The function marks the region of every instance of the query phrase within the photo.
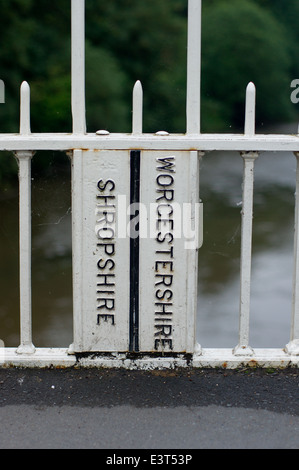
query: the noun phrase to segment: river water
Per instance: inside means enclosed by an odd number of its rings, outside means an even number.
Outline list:
[[[293,248],[296,159],[292,153],[261,153],[256,163],[255,180],[252,275],[251,321],[250,345],[254,347],[283,347],[289,341],[292,301]],[[243,162],[238,153],[211,152],[204,157],[201,167],[201,197],[204,203],[204,243],[199,252],[199,268],[197,338],[203,347],[234,347],[238,341],[240,242]],[[60,165],[60,154],[48,153],[48,175],[41,179],[37,178],[39,153],[34,157],[32,188],[32,265],[33,287],[33,340],[36,347],[67,347],[72,341],[71,193],[69,165]],[[19,345],[18,204],[17,188],[3,187],[0,198],[0,337],[9,348]],[[296,132],[296,126],[288,126],[278,130],[284,133]]]

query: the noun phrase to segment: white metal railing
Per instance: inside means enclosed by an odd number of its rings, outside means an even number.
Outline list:
[[[132,134],[111,134],[101,131],[96,134],[86,134],[85,103],[85,28],[85,0],[72,0],[72,96],[73,134],[32,134],[30,128],[30,86],[24,82],[21,87],[21,102],[20,133],[16,135],[0,134],[0,150],[13,151],[19,161],[20,209],[20,263],[21,345],[16,349],[7,347],[4,352],[4,364],[41,367],[51,364],[64,366],[77,364],[88,365],[135,367],[141,368],[183,366],[190,364],[196,367],[213,367],[217,366],[237,367],[241,364],[255,364],[263,366],[276,366],[299,365],[299,225],[299,163],[297,171],[293,306],[290,343],[278,349],[251,349],[249,339],[250,295],[251,273],[253,196],[254,186],[254,165],[260,151],[292,151],[299,162],[299,136],[275,135],[256,135],[255,130],[255,86],[251,82],[248,86],[246,96],[245,134],[201,134],[200,123],[201,29],[201,0],[189,0],[188,31],[187,104],[187,133],[180,135],[170,135],[161,131],[154,135],[143,133],[143,94],[141,82],[136,82],[133,92],[133,111]],[[235,348],[229,349],[203,349],[196,343],[192,356],[186,358],[184,354],[150,355],[131,357],[124,353],[79,358],[72,354],[72,349],[34,348],[32,336],[31,276],[31,160],[35,152],[41,150],[58,150],[68,152],[73,155],[86,148],[93,150],[118,150],[129,151],[133,148],[142,150],[198,152],[199,158],[204,158],[205,153],[213,150],[232,151],[240,152],[244,165],[240,282],[239,343]],[[80,233],[74,233],[73,238],[73,249],[82,242]],[[73,214],[81,211],[80,198],[74,199]],[[78,272],[76,265],[80,260],[74,257],[74,272]],[[188,295],[196,297],[196,292],[188,290]]]

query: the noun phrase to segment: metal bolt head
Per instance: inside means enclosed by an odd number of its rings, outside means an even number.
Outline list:
[[[105,136],[110,134],[110,132],[106,130],[98,130],[96,133],[96,135]]]

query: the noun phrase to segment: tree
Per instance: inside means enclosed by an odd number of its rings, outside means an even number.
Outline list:
[[[256,0],[259,4],[273,13],[273,14],[280,23],[284,25],[287,39],[289,44],[290,51],[292,59],[292,68],[293,78],[299,78],[299,30],[298,26],[299,16],[299,4],[297,0]]]
[[[185,128],[186,61],[186,46],[187,42],[186,27],[186,0],[155,0],[147,1],[125,0],[113,0],[106,2],[95,0],[88,0],[87,5],[87,35],[92,45],[97,48],[104,48],[118,60],[121,70],[127,76],[126,91],[126,97],[127,103],[131,103],[131,96],[134,83],[137,79],[142,82],[144,90],[144,131],[155,132],[164,128],[171,132],[178,131],[182,132]]]
[[[248,82],[253,81],[257,87],[257,121],[259,125],[268,122],[277,122],[291,119],[294,115],[290,99],[291,66],[292,62],[289,45],[285,28],[275,18],[269,11],[248,0],[231,0],[227,1],[218,1],[205,11],[203,26],[203,119],[208,116],[204,124],[211,131],[215,117],[218,130],[222,130],[239,127],[243,124],[245,92]]]

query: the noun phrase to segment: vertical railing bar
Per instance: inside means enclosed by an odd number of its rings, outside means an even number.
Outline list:
[[[259,152],[242,152],[241,155],[243,159],[243,199],[242,212],[241,247],[240,280],[239,328],[239,342],[234,351],[234,355],[253,355],[253,350],[249,345],[250,313],[251,277],[252,249],[253,204],[254,186],[254,168],[255,160],[259,157]],[[255,132],[256,93],[255,85],[252,82],[247,85],[246,94],[245,119],[245,135],[254,136]]]
[[[81,220],[83,219],[83,202],[82,179],[83,169],[82,165],[83,161],[83,151],[79,149],[72,151],[69,155],[71,160],[72,180],[72,261],[73,283],[73,336],[81,344],[76,344],[77,348],[82,349],[83,339],[83,330],[82,305],[83,301],[82,290],[82,274],[81,265],[83,254],[83,237]],[[75,346],[73,342],[68,349],[68,354],[74,354]]]
[[[24,81],[21,86],[21,95],[20,116],[20,134],[23,135],[28,135],[31,133],[30,116],[30,88],[29,84],[25,81]]]
[[[85,91],[85,0],[72,0],[72,102],[73,134],[86,134],[86,114]],[[72,263],[73,271],[73,301],[74,309],[73,313],[74,337],[79,338],[75,330],[77,324],[81,326],[82,316],[82,297],[81,293],[82,283],[80,267],[80,262],[82,255],[82,235],[80,222],[82,214],[82,187],[81,183],[82,167],[82,150],[78,149],[70,153],[72,164],[72,236],[73,261]],[[74,353],[74,344],[70,344],[68,351],[69,355]],[[81,333],[82,328],[78,327]]]
[[[72,0],[72,105],[73,127],[73,134],[86,134],[86,116],[85,93],[85,0]]]
[[[133,91],[133,104],[132,127],[132,131],[133,135],[141,135],[143,131],[143,91],[141,82],[139,80],[135,83]]]
[[[202,0],[188,0],[188,42],[187,65],[187,108],[186,112],[187,116],[187,134],[199,134],[201,127],[200,117],[201,107],[201,27],[202,5]]]
[[[245,152],[240,154],[244,161],[243,190],[242,224],[241,237],[241,254],[240,277],[240,295],[239,318],[239,343],[234,350],[234,355],[253,355],[253,351],[249,344],[249,331],[250,309],[251,278],[252,244],[252,235],[253,203],[254,177],[254,163],[259,154],[256,152]]]
[[[294,250],[294,263],[293,286],[293,294],[292,315],[292,319],[290,341],[286,346],[286,352],[291,355],[299,356],[299,152],[294,152],[297,160],[296,181],[296,192],[295,215],[295,227]]]
[[[32,151],[19,151],[15,153],[19,166],[19,231],[20,235],[19,239],[20,247],[20,334],[21,338],[20,345],[16,351],[20,354],[32,354],[36,351],[32,341],[32,287],[31,264],[31,169],[31,160],[34,154]],[[30,135],[30,89],[28,83],[23,82],[21,89],[20,122],[20,135]]]
[[[245,135],[248,136],[254,136],[255,134],[255,122],[256,100],[256,90],[255,85],[251,82],[250,82],[247,87],[246,94],[246,101],[245,122]]]
[[[190,267],[190,275],[187,280],[187,302],[188,307],[187,312],[187,352],[193,352],[199,355],[203,352],[201,346],[196,339],[196,316],[193,312],[197,312],[197,295],[193,295],[197,293],[198,277],[198,264],[194,262],[193,250],[198,250],[199,246],[195,246],[189,250],[188,262]],[[202,227],[196,226],[197,223],[201,223],[203,222],[200,217],[196,217],[196,212],[200,199],[200,166],[205,153],[203,152],[192,151],[190,154],[190,184],[196,174],[196,185],[190,185],[191,199],[195,203],[192,209],[193,211],[192,217],[194,221],[194,227],[195,231],[202,230]],[[198,239],[195,243],[199,241]]]

